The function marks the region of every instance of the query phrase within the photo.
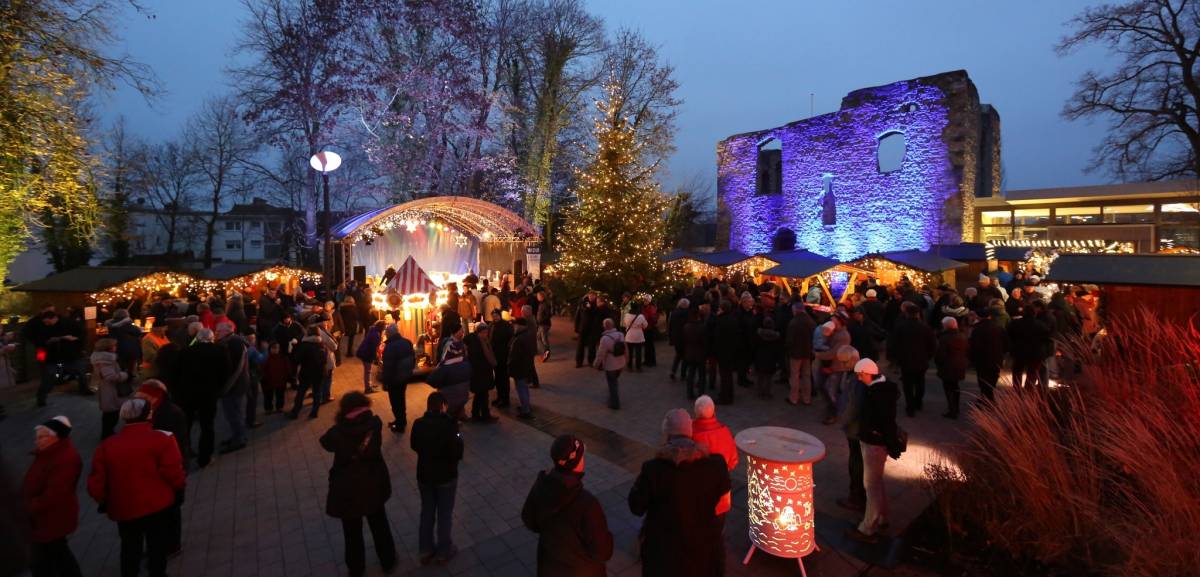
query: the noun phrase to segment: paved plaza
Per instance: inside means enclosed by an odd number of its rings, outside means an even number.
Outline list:
[[[538,470],[549,467],[549,445],[556,434],[573,431],[589,444],[585,485],[603,504],[617,549],[608,566],[610,576],[641,575],[634,553],[640,520],[629,513],[625,499],[642,462],[661,441],[660,422],[668,408],[689,407],[682,382],[668,380],[671,353],[665,343],[658,343],[659,365],[642,373],[622,375],[622,410],[613,412],[605,406],[606,388],[602,372],[574,368],[574,344],[565,319],[557,319],[552,360],[536,364],[543,385],[532,392],[536,419],[521,422],[509,411],[494,425],[464,424],[466,454],[460,469],[453,535],[461,553],[446,565],[420,566],[417,560],[418,493],[415,480],[416,459],[407,437],[385,433],[383,450],[395,489],[387,507],[401,557],[395,575],[475,575],[518,576],[535,574],[536,536],[521,525],[520,509]],[[184,552],[170,561],[169,574],[178,577],[292,577],[345,575],[340,522],[325,515],[326,479],[333,456],[319,448],[318,439],[331,424],[337,405],[324,406],[319,419],[290,421],[270,414],[243,451],[217,458],[208,468],[190,473],[184,507]],[[820,404],[796,408],[784,402],[785,387],[778,384],[774,400],[766,401],[739,387],[734,406],[718,408],[718,417],[735,432],[758,424],[792,427],[812,433],[825,442],[829,455],[815,466],[819,550],[805,560],[809,576],[913,575],[921,572],[896,560],[900,542],[886,542],[876,551],[858,551],[839,536],[857,517],[834,503],[847,492],[847,445],[838,427],[820,425]],[[930,502],[921,480],[925,464],[935,461],[969,424],[943,419],[944,399],[931,370],[925,411],[913,420],[900,416],[900,424],[910,432],[909,450],[900,461],[889,460],[886,470],[891,513],[890,535],[899,535]],[[10,417],[0,423],[0,451],[8,476],[18,482],[29,462],[33,426],[56,414],[65,414],[76,424],[72,436],[85,460],[85,478],[99,436],[100,418],[94,399],[76,396],[63,386],[47,408],[35,409],[29,384],[2,390]],[[70,542],[87,576],[106,577],[119,575],[117,526],[99,513],[80,481],[82,523]],[[740,563],[748,547],[744,464],[734,472],[734,506],[726,526],[727,575],[799,575],[795,562],[757,553],[748,567]],[[334,396],[360,387],[361,364],[348,359],[335,374]],[[408,388],[409,423],[421,415],[429,387],[416,383]],[[385,394],[373,394],[374,409],[386,422],[392,418]],[[368,576],[381,574],[372,552],[368,550]],[[218,439],[225,439],[223,417],[218,415]],[[973,392],[973,374],[967,378],[969,392]]]

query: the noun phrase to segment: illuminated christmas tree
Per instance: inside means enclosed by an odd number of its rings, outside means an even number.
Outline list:
[[[621,93],[620,86],[611,80],[605,86],[606,101],[596,102],[599,116],[593,127],[597,147],[592,161],[577,173],[577,205],[569,211],[558,244],[561,270],[568,285],[575,289],[595,289],[614,294],[627,289],[636,289],[657,282],[664,273],[659,257],[664,253],[666,234],[666,199],[654,177],[658,164],[645,162],[644,147],[628,120],[619,114]]]

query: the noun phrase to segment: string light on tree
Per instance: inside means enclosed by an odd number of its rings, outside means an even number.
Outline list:
[[[577,171],[576,206],[568,210],[558,246],[560,254],[559,268],[568,284],[578,288],[596,288],[616,294],[633,283],[650,283],[663,277],[665,268],[658,259],[666,245],[665,197],[654,178],[659,163],[646,163],[645,142],[639,142],[635,129],[627,119],[620,116],[623,93],[617,81],[610,77],[604,88],[606,100],[595,103],[599,117],[594,123],[592,132],[596,142],[592,159],[586,167]]]

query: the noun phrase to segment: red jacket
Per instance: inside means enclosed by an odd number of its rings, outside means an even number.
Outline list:
[[[178,445],[170,433],[152,429],[150,422],[128,423],[115,435],[102,442],[95,452],[88,481],[88,493],[107,510],[107,514],[115,521],[133,520],[165,509],[176,501],[176,491],[185,488],[185,474]]]
[[[77,530],[79,515],[79,505],[76,489],[82,470],[82,459],[69,438],[61,440],[44,451],[37,452],[24,480],[22,488],[23,501],[31,519],[33,543],[46,543],[64,538]]]
[[[282,390],[287,388],[287,383],[295,377],[295,370],[289,358],[282,354],[271,354],[260,367],[261,383],[264,391],[271,390]]]
[[[693,441],[708,447],[710,454],[718,454],[722,456],[726,463],[728,470],[732,471],[738,463],[739,455],[731,432],[727,426],[719,422],[715,417],[693,419]]]

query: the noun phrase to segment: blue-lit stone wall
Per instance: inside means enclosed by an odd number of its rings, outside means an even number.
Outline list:
[[[998,174],[999,154],[988,155],[987,166],[979,166],[981,109],[976,89],[963,70],[857,90],[845,96],[839,111],[770,129],[732,136],[718,144],[718,244],[750,254],[771,250],[771,240],[780,228],[795,231],[798,247],[846,261],[873,252],[927,248],[932,244],[973,240],[976,187],[982,171]],[[782,194],[759,194],[756,189],[758,145],[774,137],[782,143]],[[880,138],[895,131],[904,135],[906,153],[898,170],[880,173],[877,152]],[[836,223],[824,224],[825,175],[831,175]],[[998,150],[998,131],[991,136]],[[982,186],[993,189],[989,180]]]

